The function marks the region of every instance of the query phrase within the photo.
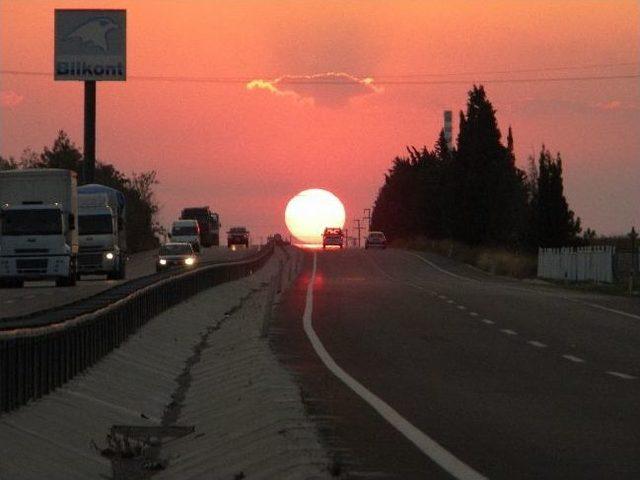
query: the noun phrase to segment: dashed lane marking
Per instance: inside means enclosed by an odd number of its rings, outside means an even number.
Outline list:
[[[515,331],[510,329],[501,329],[500,331],[508,335],[517,335],[519,334]]]
[[[458,305],[457,308],[460,310],[466,310],[466,307],[462,305]]]
[[[448,300],[447,303],[450,304],[454,304],[455,303],[454,300]]]
[[[622,379],[629,380],[633,380],[637,379],[637,377],[632,375],[626,374],[621,372],[613,371],[607,371],[606,373],[609,375],[617,377]]]
[[[566,359],[575,363],[585,363],[585,360],[579,357],[572,355],[566,354],[561,356]]]
[[[382,399],[371,392],[339,366],[327,351],[313,328],[312,322],[313,304],[313,291],[317,268],[317,253],[314,252],[312,274],[307,288],[305,308],[303,316],[303,324],[304,330],[316,353],[329,371],[371,406],[375,411],[433,461],[455,478],[459,480],[485,480],[485,477],[466,464],[408,421]]]
[[[541,342],[533,340],[529,341],[527,343],[537,348],[546,348],[547,346],[547,345]]]
[[[469,315],[473,317],[476,317],[480,315],[476,312],[472,312],[474,311],[470,312],[469,311]]]
[[[481,320],[483,321],[482,322],[488,325],[492,325],[496,323],[495,322],[491,320],[485,318]]]

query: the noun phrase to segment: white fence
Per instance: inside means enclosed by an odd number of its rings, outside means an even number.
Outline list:
[[[591,281],[609,283],[614,282],[614,268],[615,246],[596,246],[595,247],[563,248],[540,248],[538,254],[538,265],[537,276],[541,278],[556,279],[572,281]]]

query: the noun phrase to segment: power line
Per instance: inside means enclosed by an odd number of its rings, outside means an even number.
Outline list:
[[[522,69],[497,70],[475,71],[467,71],[440,73],[419,73],[407,74],[389,75],[383,77],[387,78],[401,78],[424,77],[439,77],[448,76],[471,75],[498,74],[527,73],[570,70],[579,70],[603,68],[621,67],[636,66],[640,66],[640,62],[624,62],[620,63],[595,64],[579,65],[572,65],[549,67],[526,68]]]
[[[480,78],[429,80],[385,80],[385,78],[392,78],[392,76],[382,76],[374,77],[372,85],[436,85],[477,83],[490,84],[563,82],[567,81],[591,81],[624,80],[640,78],[640,72],[631,74],[575,76],[545,77],[507,78]],[[222,77],[172,76],[135,75],[128,75],[129,80],[180,83],[238,84],[247,84],[257,78]],[[353,86],[358,83],[341,80],[323,79],[284,78],[277,81],[277,85],[316,85]],[[0,74],[6,75],[52,77],[52,72],[46,72],[8,70],[0,70]]]

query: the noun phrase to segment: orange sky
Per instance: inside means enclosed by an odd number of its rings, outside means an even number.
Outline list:
[[[284,209],[288,199],[303,189],[315,187],[330,189],[344,201],[350,223],[370,206],[394,156],[403,153],[405,144],[432,146],[441,127],[443,109],[462,110],[473,80],[628,74],[638,72],[639,65],[552,70],[548,68],[639,62],[639,9],[637,1],[461,1],[229,0],[136,1],[0,0],[0,70],[53,71],[53,8],[127,8],[129,76],[243,77],[269,80],[286,75],[319,75],[338,71],[358,78],[373,77],[373,85],[276,85],[283,95],[260,89],[248,90],[244,84],[129,81],[99,84],[97,156],[126,172],[157,169],[160,180],[161,221],[166,224],[187,204],[208,204],[221,213],[224,226],[246,224],[257,236],[284,229]],[[525,166],[528,155],[542,143],[564,155],[566,196],[584,224],[604,233],[622,232],[640,224],[640,82],[636,79],[534,83],[485,83],[503,129],[513,126],[519,165]],[[25,146],[38,150],[51,143],[58,129],[65,129],[81,148],[82,138],[82,84],[75,82],[54,82],[52,77],[0,75],[0,154],[18,156]],[[441,75],[461,72],[465,74],[418,78],[429,80],[462,80],[458,83],[417,85],[375,84],[396,75]],[[506,74],[485,72],[522,70],[536,71]]]

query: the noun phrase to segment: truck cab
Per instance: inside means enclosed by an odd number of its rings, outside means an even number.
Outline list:
[[[0,172],[0,287],[22,287],[25,281],[38,280],[55,280],[57,286],[75,286],[77,275],[77,262],[78,246],[76,177],[74,172],[60,169],[34,169]]]
[[[79,274],[86,274],[99,275],[106,274],[109,280],[125,279],[126,255],[125,206],[124,195],[119,191],[103,185],[91,184],[78,187],[79,245]]]
[[[247,248],[249,248],[250,240],[250,234],[248,230],[244,227],[239,226],[237,227],[233,227],[227,232],[228,244],[228,248],[233,248],[237,245],[243,245]]]

